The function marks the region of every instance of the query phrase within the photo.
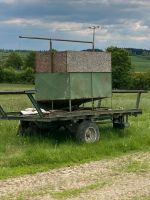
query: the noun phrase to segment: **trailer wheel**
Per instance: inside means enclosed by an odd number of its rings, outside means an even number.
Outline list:
[[[21,121],[20,119],[18,128],[17,132],[17,135],[20,136],[25,136],[26,134],[26,132],[29,126],[28,122],[24,121]]]
[[[90,121],[84,121],[80,123],[77,130],[76,137],[79,142],[92,143],[93,143],[99,140],[100,136],[100,134],[98,126],[94,123]]]
[[[34,124],[28,121],[22,121],[22,119],[19,123],[18,132],[17,130],[17,135],[21,136],[32,135],[33,133],[33,131],[34,133],[36,129],[34,125]]]

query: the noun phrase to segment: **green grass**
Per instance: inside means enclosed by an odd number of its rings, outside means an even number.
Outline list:
[[[135,72],[145,72],[150,71],[150,56],[131,56],[131,60],[132,66]]]
[[[57,199],[65,199],[80,195],[81,193],[85,193],[90,191],[93,190],[102,188],[106,185],[108,185],[108,183],[104,182],[98,182],[87,186],[75,189],[71,189],[65,190],[61,192],[58,192],[52,193],[52,196]]]
[[[19,137],[16,135],[18,126],[18,121],[0,121],[0,179],[5,179],[9,177],[13,177],[29,173],[30,174],[64,166],[70,166],[76,164],[88,162],[92,160],[99,160],[105,158],[109,158],[121,155],[135,151],[150,151],[150,100],[150,93],[143,95],[141,105],[143,109],[143,115],[139,116],[138,118],[132,117],[129,120],[131,124],[131,128],[124,130],[114,130],[111,125],[106,125],[100,126],[101,137],[100,141],[94,144],[80,144],[75,141],[70,137],[68,137],[68,132],[55,132],[54,136],[41,136]],[[0,103],[8,110],[19,110],[30,106],[30,102],[25,98],[21,95],[16,95],[14,96],[10,95],[6,96],[2,95],[4,96],[0,96]],[[127,95],[129,94],[122,95],[114,95],[113,102],[113,107],[132,107],[135,103],[135,95]],[[20,85],[0,84],[0,90],[10,90],[34,88],[32,85]],[[110,100],[106,100],[104,104],[110,104]]]
[[[100,189],[104,187],[109,185],[109,186],[113,183],[110,181],[111,182],[102,181],[101,179],[101,181],[90,184],[86,186],[83,186],[79,188],[71,189],[67,189],[62,191],[56,192],[58,191],[53,191],[53,189],[49,186],[41,189],[35,190],[30,190],[26,193],[22,192],[20,192],[16,195],[12,194],[10,194],[6,196],[1,198],[1,200],[15,199],[20,200],[24,200],[30,198],[30,199],[35,197],[38,196],[50,195],[55,199],[67,199],[69,198],[78,196],[83,193],[89,192],[93,190]]]
[[[148,161],[147,160],[141,161],[136,160],[138,161],[129,161],[131,160],[127,161],[129,163],[122,164],[124,165],[119,167],[119,171],[129,173],[137,173],[135,172],[140,173],[144,172],[143,173],[147,172],[145,173],[149,172],[150,168],[150,165]]]
[[[145,172],[149,170],[150,168],[149,163],[146,161],[142,162],[138,161],[136,161],[129,163],[129,164],[126,169],[126,171],[130,173],[131,172]]]

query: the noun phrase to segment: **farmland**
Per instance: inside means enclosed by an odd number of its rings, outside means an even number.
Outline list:
[[[19,137],[16,135],[18,126],[18,122],[12,121],[0,121],[0,142],[1,140],[0,149],[0,179],[5,179],[9,177],[13,177],[29,173],[30,174],[64,166],[70,166],[76,164],[83,163],[96,160],[100,160],[104,158],[111,158],[133,152],[142,151],[150,151],[150,137],[149,130],[150,126],[149,122],[150,118],[150,101],[149,103],[150,93],[147,94],[143,94],[141,105],[144,114],[137,118],[131,117],[130,120],[131,126],[129,129],[121,130],[114,130],[111,125],[104,125],[100,127],[101,135],[101,140],[94,144],[79,144],[65,131],[60,132],[56,131],[51,133],[50,135],[42,136]],[[14,95],[16,96],[8,95],[10,96],[0,96],[1,105],[8,111],[20,110],[30,106],[29,101],[23,96]],[[130,108],[134,106],[135,102],[135,94],[121,94],[119,95],[114,95],[113,102],[113,107],[122,108]],[[30,89],[34,87],[33,85],[18,85],[0,84],[0,90]],[[106,100],[103,105],[109,105],[111,104],[110,100]]]
[[[138,56],[133,55],[135,56],[130,56],[132,65],[133,71],[138,72],[145,72],[150,71],[150,56],[148,55],[149,56],[137,55]],[[1,64],[3,65],[7,59],[11,52],[12,51],[7,51],[3,50],[5,51],[0,51],[0,66]],[[29,51],[21,51],[17,50],[19,51],[15,51],[22,59],[24,61],[26,57],[29,53]]]
[[[135,72],[145,72],[150,71],[150,56],[142,56],[138,55],[140,56],[131,56],[131,60],[132,66]]]

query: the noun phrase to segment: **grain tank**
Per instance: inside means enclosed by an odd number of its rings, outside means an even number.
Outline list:
[[[83,51],[79,52],[75,51],[53,52],[54,53],[49,52],[36,52],[36,73],[35,84],[37,92],[36,95],[36,99],[39,104],[42,108],[51,109],[66,109],[70,107],[72,109],[77,109],[82,103],[108,97],[111,97],[112,91],[111,68],[111,56],[109,53],[101,52],[91,52]]]

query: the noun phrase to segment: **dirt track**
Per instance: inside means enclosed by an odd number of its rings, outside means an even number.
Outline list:
[[[150,153],[135,153],[125,156],[109,160],[103,160],[77,166],[52,170],[48,172],[42,173],[38,173],[34,175],[28,175],[21,177],[10,179],[4,181],[0,181],[0,199],[28,199],[39,200],[62,199],[86,199],[93,200],[97,199],[104,200],[112,199],[110,200],[131,199],[150,199]]]

